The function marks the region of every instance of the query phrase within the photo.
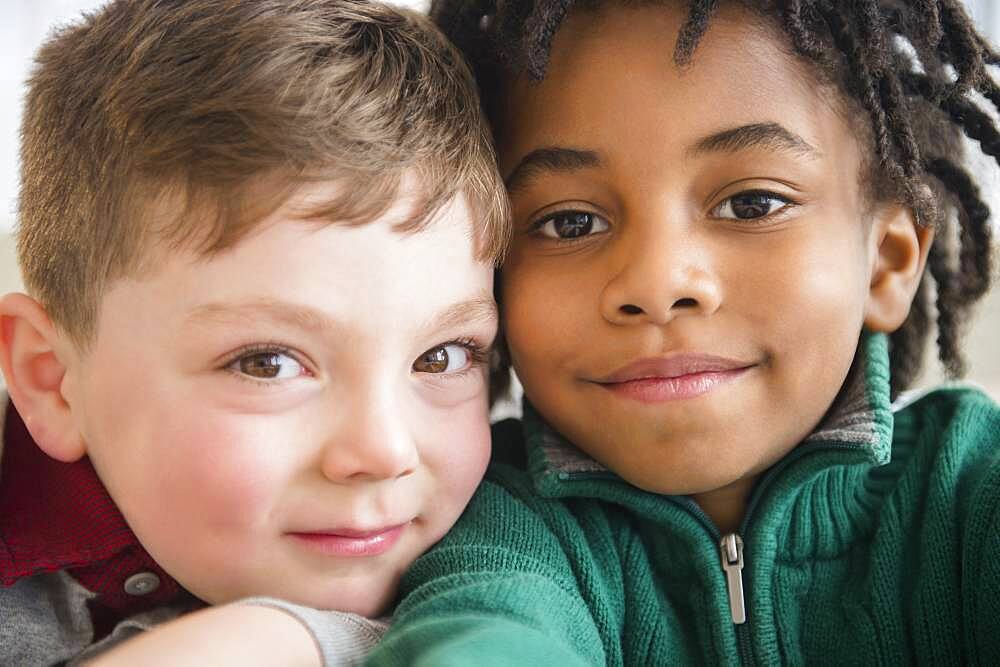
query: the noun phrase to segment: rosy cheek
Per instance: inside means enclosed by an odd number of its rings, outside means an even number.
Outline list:
[[[191,419],[176,425],[162,435],[158,447],[171,453],[161,464],[161,469],[152,476],[158,483],[161,498],[170,500],[177,506],[186,506],[203,526],[221,529],[253,523],[260,509],[266,508],[272,499],[282,467],[272,457],[265,430],[247,428],[246,419],[221,418],[217,415],[193,415]]]
[[[449,505],[449,512],[457,516],[465,506],[484,475],[490,452],[490,432],[485,404],[478,401],[473,401],[460,409],[450,410],[445,417],[435,420],[436,426],[420,438],[425,443],[421,458],[436,482],[437,495]]]

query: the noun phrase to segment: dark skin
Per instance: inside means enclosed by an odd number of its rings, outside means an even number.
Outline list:
[[[862,328],[891,332],[905,321],[926,257],[931,234],[917,227],[909,209],[889,202],[870,203],[861,188],[862,150],[851,126],[812,76],[759,20],[733,6],[719,10],[690,65],[679,70],[662,35],[676,35],[685,15],[669,5],[572,13],[556,35],[546,76],[538,84],[521,78],[508,82],[498,125],[500,164],[511,194],[516,232],[501,277],[503,317],[512,360],[529,399],[559,432],[627,481],[651,492],[690,495],[724,534],[738,528],[757,477],[786,454],[819,423],[845,381]],[[725,361],[725,372],[703,367],[671,379],[664,376],[609,382],[608,378],[640,360],[685,364],[707,356]]]

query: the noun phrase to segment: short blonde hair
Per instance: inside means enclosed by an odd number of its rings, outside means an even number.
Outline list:
[[[28,89],[22,129],[18,251],[26,287],[46,308],[53,322],[83,346],[94,335],[100,298],[111,281],[140,273],[152,247],[193,247],[209,255],[237,243],[305,181],[336,179],[344,183],[336,200],[320,205],[309,217],[360,225],[388,210],[406,174],[416,174],[423,197],[400,230],[419,230],[448,200],[463,193],[473,213],[472,231],[480,258],[499,262],[509,235],[509,211],[472,77],[459,54],[424,16],[365,0],[115,0],[52,37],[39,51]]]

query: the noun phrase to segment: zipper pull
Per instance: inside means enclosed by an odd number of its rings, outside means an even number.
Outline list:
[[[726,574],[730,608],[733,623],[738,625],[746,622],[746,617],[742,577],[743,561],[743,543],[739,535],[732,533],[722,537],[720,544],[722,567]]]

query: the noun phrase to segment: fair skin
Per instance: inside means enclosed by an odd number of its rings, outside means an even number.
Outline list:
[[[891,332],[904,320],[922,270],[930,237],[903,207],[889,203],[870,206],[859,182],[862,153],[851,127],[805,67],[791,57],[756,19],[729,4],[720,9],[688,68],[677,68],[664,35],[676,35],[685,15],[677,6],[651,6],[572,13],[556,35],[546,76],[539,84],[519,78],[507,83],[498,125],[501,169],[511,193],[515,234],[501,275],[502,315],[512,360],[528,398],[549,423],[580,448],[633,485],[655,493],[691,495],[722,533],[737,531],[756,478],[818,425],[848,374],[862,328]]]
[[[253,595],[272,596],[313,607],[377,616],[391,603],[402,571],[450,529],[480,481],[489,456],[488,401],[485,358],[498,326],[491,296],[492,266],[474,258],[469,209],[459,195],[422,231],[407,234],[391,228],[407,213],[410,199],[405,195],[380,219],[357,227],[300,220],[299,211],[336,191],[336,182],[305,185],[282,208],[232,248],[209,258],[185,250],[153,257],[151,273],[114,282],[100,300],[96,338],[82,351],[48,319],[42,306],[24,294],[7,295],[0,303],[0,358],[10,395],[39,446],[52,457],[67,462],[87,455],[142,545],[186,589],[210,605]]]

